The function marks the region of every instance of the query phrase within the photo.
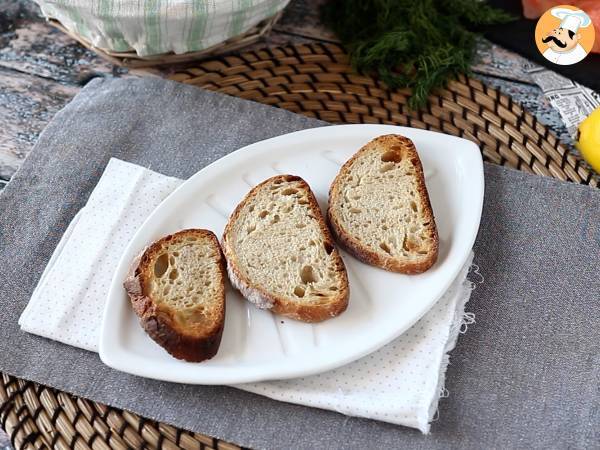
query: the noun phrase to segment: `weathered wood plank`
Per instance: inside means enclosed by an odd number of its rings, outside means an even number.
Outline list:
[[[109,73],[115,70],[122,72],[84,48],[68,37],[43,22],[35,5],[23,0],[12,0],[3,8],[9,11],[4,13],[4,28],[14,27],[10,32],[0,34],[0,67],[5,67],[69,83],[76,83],[96,72]],[[319,17],[319,9],[327,0],[293,0],[286,9],[281,19],[269,37],[251,47],[256,48],[266,45],[284,45],[290,43],[317,41],[337,41],[335,35],[322,24]],[[522,70],[526,60],[518,55],[481,39],[478,48],[478,61],[473,65],[474,72],[531,83],[531,78]]]
[[[114,67],[67,36],[51,27],[40,17],[37,5],[27,0],[6,0],[0,3],[0,118],[4,125],[0,131],[0,178],[8,179],[28,152],[39,133],[57,110],[61,108],[78,90],[80,85],[96,74],[112,73],[120,75],[128,71]],[[473,70],[487,81],[522,102],[531,110],[545,118],[548,123],[561,134],[560,122],[556,118],[551,107],[531,84],[530,77],[522,70],[526,60],[515,54],[482,39],[478,46],[478,59],[473,66]],[[319,20],[319,9],[326,0],[292,0],[270,36],[250,48],[256,48],[317,41],[336,41],[335,37]],[[180,68],[176,66],[146,71],[135,71],[136,76],[151,74],[163,76]]]
[[[124,70],[114,67],[100,58],[94,53],[86,49],[64,34],[42,21],[29,21],[22,24],[4,37],[4,44],[0,51],[0,67],[11,69],[21,72],[70,84],[78,84],[95,74],[102,73],[124,72]]]
[[[334,33],[327,28],[320,20],[320,8],[328,0],[292,0],[285,10],[281,19],[274,27],[275,32],[283,34],[294,35],[321,41],[339,42]]]
[[[2,126],[0,130],[0,179],[8,180],[17,169],[31,149],[39,134],[54,115],[59,110],[79,91],[79,87],[61,84],[54,81],[6,69],[0,67],[0,122]]]
[[[19,22],[36,20],[40,20],[40,9],[33,1],[25,0],[2,0],[0,3],[0,33],[3,33],[15,27]]]

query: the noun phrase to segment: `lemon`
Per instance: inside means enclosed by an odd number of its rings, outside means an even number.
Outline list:
[[[597,107],[579,126],[579,140],[577,144],[577,147],[586,161],[593,167],[596,172],[600,173],[600,107]]]

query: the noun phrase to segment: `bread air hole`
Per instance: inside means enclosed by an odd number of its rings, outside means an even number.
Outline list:
[[[304,297],[305,293],[305,289],[300,286],[296,286],[293,291],[296,296],[301,298]]]
[[[269,213],[268,211],[264,210],[260,212],[258,216],[260,217],[258,218],[262,218],[261,219],[266,217]]]
[[[381,242],[379,246],[382,250],[391,255],[391,250],[387,243],[383,242]]]
[[[307,265],[307,266],[302,267],[300,274],[301,280],[303,284],[313,283],[317,281],[317,277],[312,266]]]
[[[165,253],[165,254],[160,255],[156,260],[154,266],[154,273],[155,277],[160,278],[165,274],[169,266],[169,255]]]
[[[355,207],[351,208],[350,207],[350,212],[356,214],[363,212],[360,210],[362,209],[357,208],[353,208]]]
[[[169,278],[172,280],[174,280],[178,278],[178,270],[176,269],[172,269],[169,274]]]
[[[408,243],[408,239],[407,236],[404,236],[403,242],[402,245],[402,249],[405,251],[409,251]]]
[[[412,251],[419,250],[420,248],[419,244],[412,239],[410,236],[404,238],[403,245],[403,249],[406,251]]]
[[[271,224],[274,224],[279,222],[280,221],[280,217],[279,215],[275,215],[271,221]]]
[[[381,161],[384,162],[390,162],[397,163],[401,162],[402,158],[402,156],[400,152],[392,150],[388,150],[390,151],[387,151],[381,155]]]
[[[298,192],[298,190],[294,188],[287,188],[282,191],[281,190],[281,194],[286,196],[291,195],[292,195]]]

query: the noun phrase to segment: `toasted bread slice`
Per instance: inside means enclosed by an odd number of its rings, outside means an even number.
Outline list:
[[[129,296],[135,313],[139,316],[141,325],[151,338],[164,348],[174,357],[192,362],[199,362],[213,357],[218,351],[223,331],[225,315],[225,264],[217,238],[211,231],[199,229],[189,229],[162,238],[151,245],[135,260],[124,286]]]
[[[439,242],[437,230],[425,183],[421,162],[412,141],[400,135],[383,135],[369,142],[342,166],[330,189],[328,217],[333,233],[338,242],[361,261],[390,271],[408,274],[418,274],[427,270],[437,261]]]
[[[268,179],[251,190],[233,212],[225,229],[222,242],[230,280],[245,298],[259,307],[303,322],[318,322],[337,316],[347,308],[349,294],[348,279],[342,259],[336,249],[317,202],[307,183],[297,176],[281,175]]]

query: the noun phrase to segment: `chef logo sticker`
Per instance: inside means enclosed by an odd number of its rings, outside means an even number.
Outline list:
[[[550,9],[541,16],[536,26],[535,39],[538,49],[547,60],[560,65],[569,65],[574,64],[584,59],[591,50],[594,44],[595,32],[591,19],[587,13],[576,7],[568,5],[561,5]]]

